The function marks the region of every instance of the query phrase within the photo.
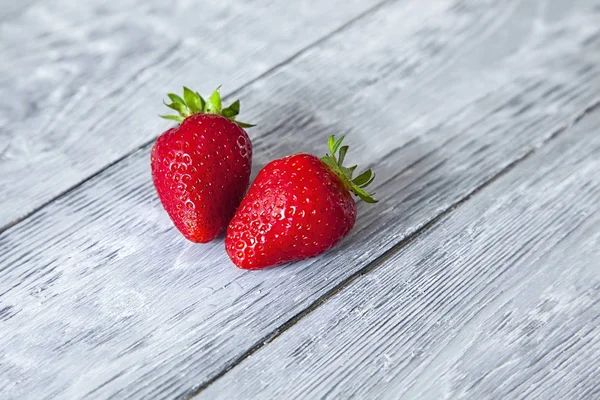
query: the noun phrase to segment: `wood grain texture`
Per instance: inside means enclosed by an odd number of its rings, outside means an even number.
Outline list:
[[[297,399],[405,399],[505,399],[518,398],[547,399],[593,399],[600,393],[600,160],[599,109],[553,143],[483,190],[436,226],[367,275],[359,278],[333,298],[205,390],[196,399]]]
[[[281,63],[298,52],[374,6],[381,0],[275,1],[271,0],[179,1],[174,2],[127,0],[109,2],[100,0],[82,2],[70,0],[52,0],[32,3],[21,2],[0,11],[0,90],[2,94],[0,101],[0,228],[26,215],[160,134],[170,124],[157,118],[168,110],[161,103],[167,92],[180,92],[183,84],[207,94],[223,83],[223,94],[229,93]],[[247,104],[242,99],[242,114]]]
[[[340,246],[319,258],[266,271],[248,272],[235,269],[226,257],[221,240],[205,246],[187,244],[174,229],[156,199],[149,175],[149,151],[146,147],[0,235],[0,352],[0,398],[92,397],[169,398],[188,395],[275,333],[280,327],[330,291],[529,152],[543,145],[595,100],[600,88],[600,28],[596,23],[600,12],[593,2],[572,3],[560,9],[545,8],[538,2],[431,1],[426,6],[418,0],[390,3],[241,91],[249,119],[261,124],[251,132],[255,150],[255,171],[270,159],[298,151],[322,154],[327,134],[348,134],[351,161],[378,169],[375,189],[381,201],[375,208],[359,204],[359,218],[353,232]]]

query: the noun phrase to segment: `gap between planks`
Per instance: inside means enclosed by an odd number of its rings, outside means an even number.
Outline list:
[[[559,128],[537,146],[513,161],[489,179],[428,221],[413,233],[408,235],[377,258],[342,281],[324,294],[307,307],[260,340],[244,353],[235,359],[223,369],[187,395],[185,399],[191,399],[199,394],[245,360],[263,348],[271,343],[281,335],[300,321],[361,277],[371,272],[391,258],[397,253],[415,241],[423,234],[436,226],[438,222],[471,199],[471,198],[502,177],[513,170],[520,164],[530,158],[540,150],[577,124],[588,114],[600,108],[600,98],[594,101],[573,117],[570,122]]]
[[[271,75],[278,70],[324,42],[342,32],[361,19],[375,12],[387,4],[397,0],[383,0],[372,7],[366,10],[347,21],[332,31],[326,34],[315,41],[302,48],[295,53],[278,63],[267,69],[267,70],[238,87],[222,99],[227,100],[235,96],[248,87],[257,82]],[[101,168],[64,191],[56,195],[22,216],[0,227],[0,234],[24,221],[58,200],[66,196],[73,191],[112,167],[122,162],[136,153],[145,149],[152,145],[158,136],[158,135],[134,148],[115,160],[105,165]]]

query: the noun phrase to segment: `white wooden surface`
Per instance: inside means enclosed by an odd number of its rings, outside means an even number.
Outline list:
[[[600,376],[598,372],[600,347],[600,110],[596,110],[548,146],[486,188],[370,273],[358,278],[341,292],[202,392],[198,399],[297,398],[327,399],[348,398],[372,399],[387,398],[451,399],[474,398],[592,399],[600,396]]]
[[[168,91],[180,93],[184,84],[206,94],[222,83],[225,96],[290,59],[354,19],[377,6],[382,0],[295,0],[290,2],[266,0],[242,1],[151,1],[133,0],[105,1],[49,0],[6,6],[6,12],[0,8],[0,89],[0,230],[38,209],[94,174],[157,137],[170,124],[157,117],[169,110],[161,104]],[[242,99],[242,114],[247,106]]]
[[[564,128],[583,117],[600,99],[600,7],[596,1],[390,1],[351,22],[246,86],[239,77],[245,119],[261,124],[250,132],[255,146],[255,170],[272,158],[297,151],[324,152],[324,141],[330,133],[346,134],[351,147],[350,159],[379,171],[375,189],[381,201],[374,208],[360,204],[356,230],[340,246],[322,257],[262,272],[237,271],[227,259],[221,241],[201,246],[185,242],[172,226],[159,204],[149,179],[149,145],[100,172],[107,162],[103,153],[82,152],[93,166],[71,181],[66,172],[45,179],[68,188],[82,179],[87,181],[0,234],[0,398],[184,398],[230,382],[227,371],[264,347],[281,346],[281,336],[271,344],[269,339],[301,322],[309,312],[322,306],[324,300],[345,295],[345,287],[364,273],[367,276],[387,270],[390,258],[405,246],[408,252],[425,228],[434,229],[441,217],[451,215],[458,204],[468,209],[472,194],[510,170],[510,176],[527,180],[532,160],[544,158],[531,153],[546,146],[553,146],[570,132]],[[105,118],[123,138],[131,130],[127,125],[134,123],[120,114],[106,114],[104,108],[86,110],[89,119]],[[111,150],[117,159],[155,135],[159,124],[148,124],[143,140]],[[140,101],[151,104],[163,89],[146,80],[136,88],[144,93]],[[116,92],[112,104],[130,100],[129,92]],[[135,111],[138,121],[155,117],[150,111]],[[469,253],[468,243],[457,242],[457,254]],[[302,32],[314,30],[308,22],[297,22]],[[335,10],[336,4],[324,0],[317,6]],[[530,280],[537,271],[530,269],[521,272]],[[52,198],[57,193],[39,194],[39,187],[30,192]],[[318,327],[310,313],[307,327]],[[474,379],[479,371],[470,371],[465,380]],[[465,309],[480,305],[464,300]],[[579,266],[590,268],[583,255]],[[428,331],[421,326],[419,332],[425,339]],[[433,370],[422,367],[423,378]],[[1,66],[15,73],[7,61]],[[515,242],[506,241],[507,252]],[[193,57],[185,62],[192,69]],[[446,343],[450,353],[455,343]]]

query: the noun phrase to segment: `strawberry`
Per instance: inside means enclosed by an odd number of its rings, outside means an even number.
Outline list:
[[[155,142],[151,155],[151,164],[153,183],[163,206],[177,228],[186,238],[193,242],[206,243],[216,238],[225,228],[243,197],[248,186],[251,169],[252,147],[250,139],[243,128],[253,126],[234,120],[235,116],[239,113],[240,103],[236,101],[226,108],[222,108],[219,89],[215,90],[206,102],[199,94],[184,87],[183,98],[175,94],[167,94],[172,102],[166,106],[177,111],[180,115],[167,115],[161,117],[180,122],[179,126],[167,130]]]
[[[316,256],[330,249],[350,232],[356,220],[356,204],[351,192],[367,203],[375,203],[373,196],[362,189],[373,181],[374,175],[370,169],[353,179],[352,175],[357,166],[346,168],[342,165],[349,146],[340,147],[343,137],[338,140],[331,136],[328,143],[331,154],[320,159],[310,154],[298,154],[272,161],[260,171],[229,225],[225,242],[228,255],[240,269],[259,269]]]

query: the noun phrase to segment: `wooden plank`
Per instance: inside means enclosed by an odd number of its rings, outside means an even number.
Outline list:
[[[367,275],[360,277],[341,292],[201,393],[198,399],[296,398],[319,399],[357,398],[362,399],[457,399],[462,398],[485,399],[533,398],[586,399],[597,398],[600,388],[598,365],[600,358],[600,150],[600,108],[556,141],[483,190],[442,221]]]
[[[536,3],[438,1],[424,5],[421,1],[392,3],[299,57],[264,80],[256,82],[239,94],[248,100],[248,117],[262,123],[255,131],[255,169],[272,158],[294,151],[323,152],[323,141],[329,133],[348,134],[351,160],[366,166],[373,162],[379,173],[375,188],[381,201],[376,207],[359,206],[359,219],[354,231],[339,247],[321,257],[281,268],[252,273],[235,269],[226,258],[222,242],[201,246],[182,241],[158,203],[149,178],[147,147],[0,235],[0,309],[4,310],[0,339],[0,378],[0,397],[73,397],[88,393],[91,397],[166,398],[191,394],[320,298],[521,157],[546,142],[596,98],[600,84],[600,39],[596,13],[589,3],[569,6],[556,15],[540,12]]]
[[[14,18],[38,0],[24,0],[26,1],[12,2],[5,1],[0,3],[0,22],[5,19]]]
[[[262,0],[243,2],[232,0],[203,2],[127,0],[115,2],[92,0],[84,3],[62,0],[53,0],[21,5],[5,10],[10,17],[0,20],[0,47],[3,57],[0,70],[0,229],[37,209],[108,165],[159,135],[170,124],[156,117],[168,110],[161,103],[167,92],[180,91],[183,84],[207,94],[221,83],[225,95],[259,76],[378,4],[381,0],[276,1]],[[242,98],[242,113],[248,104]]]

